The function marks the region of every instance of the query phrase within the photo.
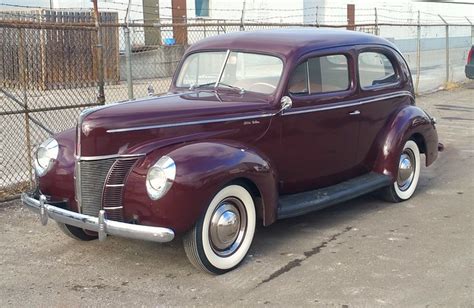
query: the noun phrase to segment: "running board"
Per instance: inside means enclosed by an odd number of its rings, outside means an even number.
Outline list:
[[[391,185],[392,181],[389,176],[371,172],[344,182],[331,186],[315,190],[289,195],[280,196],[278,208],[277,219],[281,219],[298,216],[349,200],[387,186]]]

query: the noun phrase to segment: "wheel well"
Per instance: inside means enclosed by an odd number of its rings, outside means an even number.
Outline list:
[[[256,210],[257,218],[259,219],[263,219],[263,202],[260,191],[255,183],[251,180],[247,178],[239,178],[231,181],[229,184],[237,184],[242,186],[246,188],[252,196],[254,200]]]
[[[419,133],[416,133],[412,135],[410,139],[414,141],[417,145],[420,151],[420,153],[426,153],[426,146],[424,137]]]

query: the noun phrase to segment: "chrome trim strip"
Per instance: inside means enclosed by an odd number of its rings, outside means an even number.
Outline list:
[[[231,121],[246,120],[250,119],[270,117],[275,115],[273,112],[264,114],[249,116],[231,117],[227,118],[213,119],[207,120],[193,121],[178,123],[161,124],[155,125],[144,126],[127,128],[123,128],[113,129],[107,130],[107,133],[127,132],[132,131],[151,129],[155,129],[173,127],[178,127],[183,126],[203,124],[210,123],[215,123]]]
[[[123,184],[105,184],[105,187],[122,187],[125,185]]]
[[[195,125],[202,124],[244,120],[271,117],[276,115],[279,113],[265,113],[259,115],[247,116],[233,117],[207,120],[193,121],[178,123],[159,124],[155,125],[142,126],[127,128],[108,129],[106,133],[111,133],[126,132],[150,129],[154,129]],[[290,109],[282,114],[283,116],[304,113],[315,112],[342,108],[361,105],[386,99],[403,96],[409,96],[414,99],[412,93],[408,91],[401,91],[396,93],[386,94],[363,100],[355,101],[357,100],[349,101],[343,101],[335,105],[302,110],[291,111]]]
[[[307,59],[306,62],[306,84],[308,92],[308,94],[311,94],[310,82],[309,67],[309,62],[308,60],[310,59]]]
[[[221,79],[230,54],[230,49],[228,49],[226,53],[226,55],[221,68],[220,71],[218,78],[215,83],[214,88],[217,88],[219,83]]]
[[[48,222],[48,217],[58,222],[84,229],[99,232],[99,239],[105,239],[108,234],[123,237],[150,241],[163,243],[173,240],[175,235],[173,230],[166,228],[132,224],[109,220],[105,217],[103,209],[99,217],[95,217],[74,212],[51,205],[44,202],[46,197],[42,195],[40,198],[42,201],[37,200],[24,192],[21,196],[22,203],[30,210],[36,213],[40,214],[41,221],[43,224]]]
[[[76,159],[80,161],[84,161],[101,160],[114,158],[121,159],[128,159],[140,157],[145,155],[145,153],[139,153],[137,154],[114,154],[110,155],[94,156],[79,156],[81,157],[76,156]]]
[[[392,98],[404,96],[409,96],[413,99],[413,95],[407,91],[402,91],[400,92],[392,93],[387,95],[387,94],[382,95],[362,100],[344,101],[335,105],[323,106],[315,108],[300,110],[290,110],[284,113],[283,112],[283,116],[289,115],[300,114],[330,110],[350,107],[357,106],[369,103]]]
[[[124,207],[122,206],[116,206],[114,207],[103,207],[104,210],[110,210],[121,209]]]
[[[75,186],[75,199],[78,207],[78,211],[81,212],[82,212],[82,202],[81,198],[82,194],[81,178],[80,167],[80,161],[76,159],[75,164],[74,176]]]

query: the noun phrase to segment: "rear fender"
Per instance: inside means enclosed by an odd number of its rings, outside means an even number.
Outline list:
[[[399,157],[407,140],[412,139],[418,144],[421,152],[425,154],[426,158],[426,166],[431,165],[436,159],[438,155],[438,140],[437,131],[432,120],[421,108],[411,105],[404,107],[397,111],[381,132],[374,147],[375,159],[375,163],[372,171],[391,176],[395,182],[398,171]]]

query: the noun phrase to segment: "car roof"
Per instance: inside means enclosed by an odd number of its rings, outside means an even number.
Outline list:
[[[300,55],[307,52],[335,47],[368,44],[383,45],[398,50],[392,43],[385,39],[377,36],[361,32],[336,29],[306,28],[287,28],[283,29],[276,29],[245,32],[235,32],[206,38],[195,43],[187,50],[187,54],[200,50],[225,50],[229,49],[234,50],[250,51],[274,54],[278,54],[286,58],[296,55]]]

